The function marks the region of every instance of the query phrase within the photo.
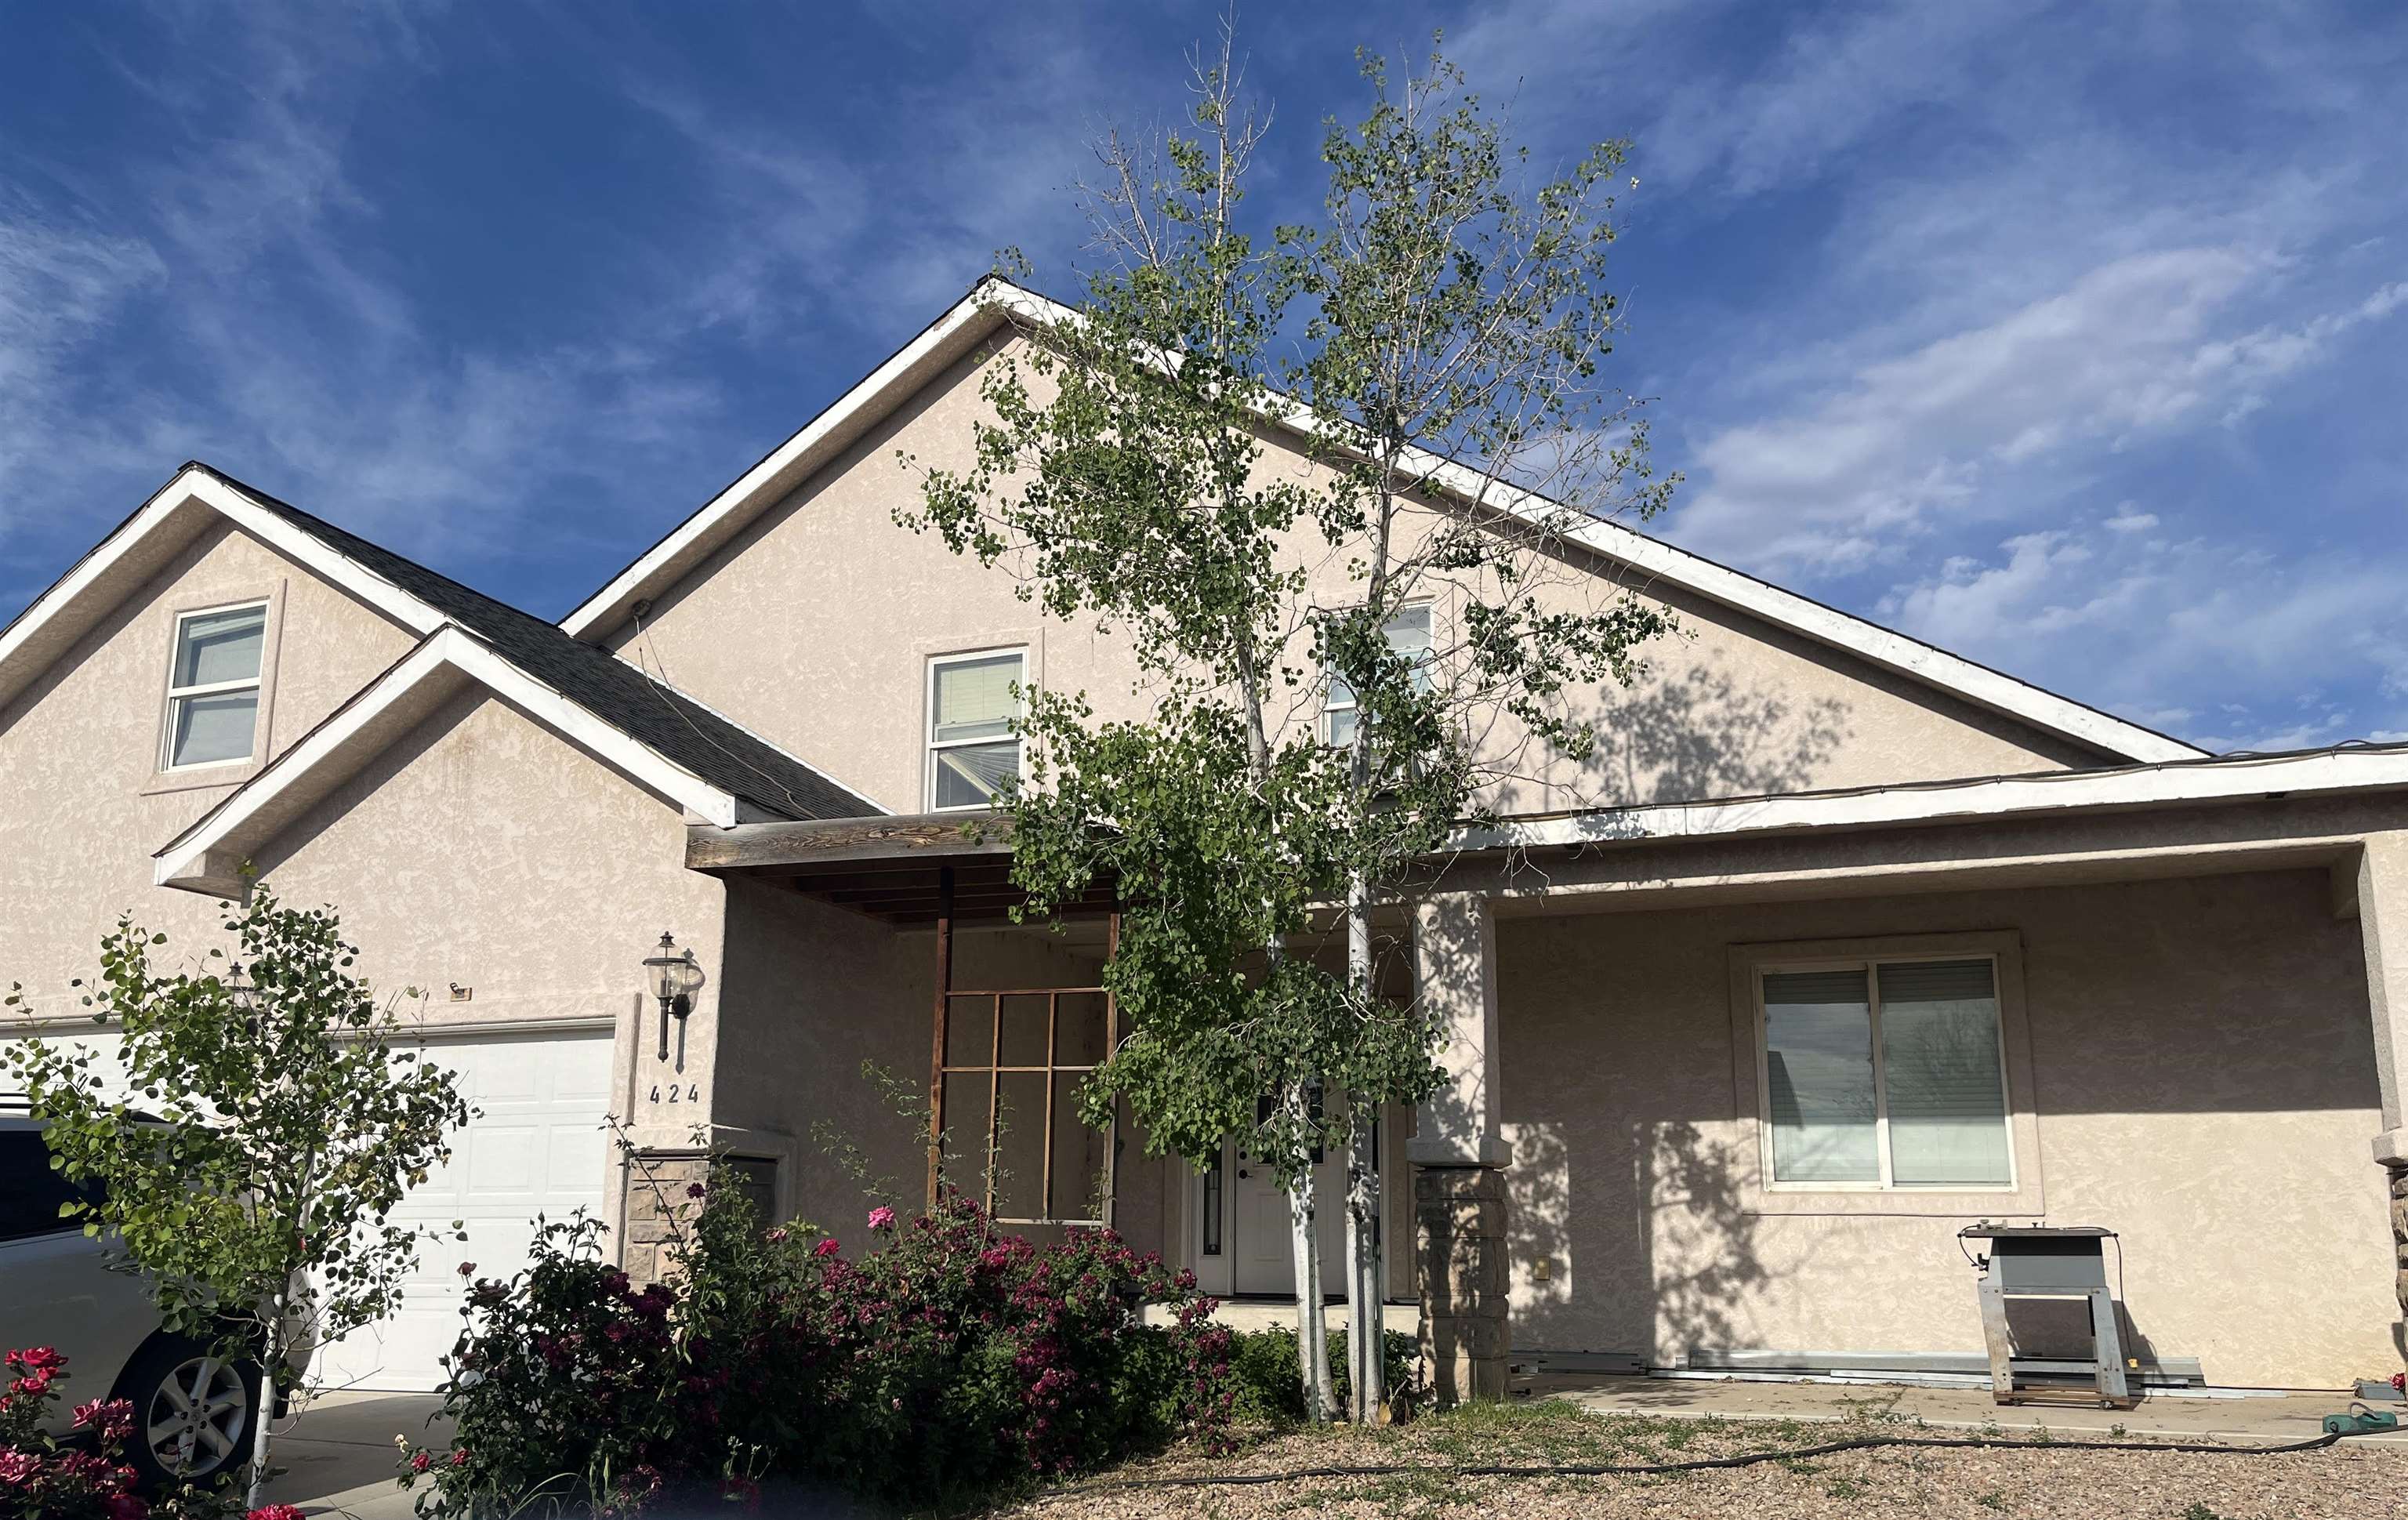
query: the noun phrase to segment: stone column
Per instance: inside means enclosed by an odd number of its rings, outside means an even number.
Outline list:
[[[673,1241],[692,1229],[709,1196],[695,1198],[690,1190],[706,1185],[715,1169],[751,1202],[756,1217],[765,1226],[775,1222],[776,1161],[768,1158],[712,1154],[694,1150],[650,1150],[638,1153],[634,1164],[623,1168],[624,1236],[619,1255],[620,1266],[639,1284],[659,1281],[670,1275]]]
[[[1445,1083],[1420,1109],[1407,1155],[1414,1169],[1414,1240],[1423,1369],[1441,1406],[1473,1398],[1504,1398],[1508,1390],[1510,1254],[1504,1170],[1512,1153],[1500,1135],[1496,1094],[1498,1058],[1495,925],[1486,897],[1451,893],[1425,900],[1416,910],[1415,954],[1420,1006],[1436,1026]]]

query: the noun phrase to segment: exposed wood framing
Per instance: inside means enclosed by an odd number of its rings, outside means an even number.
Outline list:
[[[832,865],[841,862],[867,862],[987,855],[1009,859],[1012,829],[1010,819],[991,815],[923,814],[848,820],[762,823],[712,832],[695,830],[689,835],[685,863],[691,869],[717,871]]]
[[[929,1130],[925,1194],[928,1212],[934,1212],[938,1204],[945,1119],[944,1075],[952,972],[952,924],[953,880],[951,868],[940,868],[936,940],[937,966],[932,1045]]]

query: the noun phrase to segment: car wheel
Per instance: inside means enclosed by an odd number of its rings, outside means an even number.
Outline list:
[[[261,1392],[256,1368],[247,1362],[230,1360],[204,1343],[164,1337],[151,1341],[132,1360],[118,1386],[134,1409],[134,1431],[124,1456],[146,1488],[155,1489],[176,1483],[213,1478],[249,1459]]]

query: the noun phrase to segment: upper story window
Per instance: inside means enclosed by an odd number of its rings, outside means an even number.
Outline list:
[[[1401,607],[1388,621],[1384,629],[1391,650],[1415,663],[1415,688],[1426,693],[1432,687],[1426,666],[1433,647],[1431,606],[1426,602]],[[1325,710],[1325,738],[1332,747],[1343,748],[1353,745],[1358,722],[1357,695],[1337,672],[1328,672]]]
[[[1883,960],[1761,969],[1758,984],[1758,1049],[1772,1185],[1830,1189],[2010,1189],[2015,1186],[1996,959],[1973,958]]]
[[[163,765],[169,769],[246,761],[253,756],[261,694],[267,602],[257,602],[183,613],[177,618],[167,703]]]
[[[940,657],[930,661],[928,709],[928,807],[939,810],[987,807],[1002,785],[1021,773],[1021,742],[1009,726],[1023,710],[1016,689],[1025,684],[1025,652],[1017,650]]]

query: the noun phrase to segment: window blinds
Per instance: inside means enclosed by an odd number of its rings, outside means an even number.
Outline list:
[[[1762,980],[1767,1096],[1775,1183],[1883,1183],[1899,1187],[2012,1186],[2013,1172],[1994,968],[1988,959],[1887,963],[1838,969],[1766,974]]]
[[[1859,969],[1774,974],[1764,977],[1768,1081],[1775,1181],[1879,1183],[1874,1073],[1866,972]]]
[[[1997,1001],[1991,962],[1972,960],[1882,965],[1879,969],[1883,1071],[1893,1181],[1899,1185],[2008,1185],[2012,1179]]]

